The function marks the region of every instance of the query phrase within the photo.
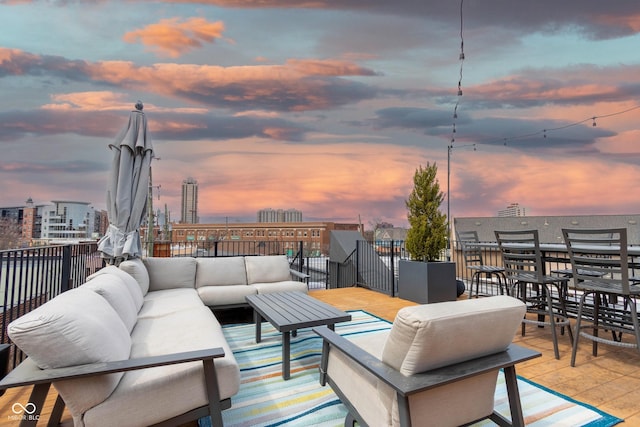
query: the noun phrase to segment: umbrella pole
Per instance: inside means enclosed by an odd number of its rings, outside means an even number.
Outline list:
[[[147,231],[147,257],[153,257],[154,237],[154,222],[152,200],[152,170],[151,166],[149,166],[149,184],[147,206],[148,220]]]

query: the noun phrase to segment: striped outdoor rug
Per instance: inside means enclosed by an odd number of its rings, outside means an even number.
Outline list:
[[[343,426],[346,410],[329,386],[321,387],[318,380],[318,367],[321,350],[321,340],[309,328],[299,331],[298,336],[291,339],[291,380],[283,381],[281,374],[281,335],[269,323],[262,323],[262,343],[255,344],[255,325],[232,325],[224,327],[225,335],[241,368],[241,384],[239,393],[232,398],[232,408],[223,411],[224,426],[301,426]],[[519,377],[519,386],[526,424],[530,426],[612,426],[622,421],[589,406],[563,396]],[[362,311],[353,311],[351,322],[336,325],[336,332],[342,335],[367,334],[389,329],[391,325],[386,321]],[[502,375],[500,375],[495,397],[497,409],[505,416],[509,417],[508,401]],[[211,426],[207,418],[200,420],[200,427]],[[489,421],[477,424],[478,426],[495,425]]]

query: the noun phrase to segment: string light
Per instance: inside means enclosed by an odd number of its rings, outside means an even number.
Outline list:
[[[640,104],[627,109],[603,115],[593,116],[571,123],[553,128],[548,128],[535,132],[507,137],[502,138],[503,145],[507,146],[507,142],[517,140],[530,138],[542,134],[546,140],[548,133],[562,130],[580,125],[590,121],[592,122],[592,127],[597,127],[597,119],[607,118],[624,114],[635,110],[640,109]],[[479,144],[489,144],[497,141],[492,139],[488,139],[483,141],[478,141]]]
[[[547,139],[547,133],[563,130],[572,127],[580,125],[591,120],[592,122],[592,127],[597,127],[596,119],[606,118],[624,114],[635,110],[640,109],[640,104],[630,108],[620,111],[603,115],[589,117],[575,122],[553,128],[546,128],[536,132],[501,138],[505,147],[509,141],[511,141],[528,138],[542,134],[544,139]],[[459,56],[460,64],[457,96],[454,108],[453,117],[452,135],[450,144],[448,147],[449,150],[454,149],[453,144],[455,141],[454,135],[456,132],[456,121],[458,118],[458,109],[460,104],[460,100],[463,94],[462,86],[464,65],[465,56],[464,49],[464,21],[463,8],[464,0],[460,0],[460,52]],[[478,141],[478,144],[485,144],[498,141],[492,140],[487,140],[483,141]],[[474,151],[476,150],[474,143]]]
[[[460,101],[463,94],[462,88],[463,72],[463,68],[465,56],[464,54],[463,19],[463,4],[464,0],[460,0],[460,52],[459,56],[460,64],[457,96],[454,108],[452,132],[450,143],[447,147],[447,233],[448,237],[447,242],[447,259],[451,261],[451,240],[452,242],[451,228],[450,195],[451,153],[454,147],[456,130],[456,121],[458,117],[457,113]],[[475,152],[475,144],[473,144],[474,150]],[[466,147],[464,145],[458,148]]]
[[[463,6],[464,0],[460,0],[460,51],[459,58],[460,62],[459,75],[457,96],[456,102],[454,108],[452,134],[456,134],[456,121],[458,117],[457,113],[460,101],[460,98],[463,94],[462,88],[463,72],[464,61],[465,57],[464,50],[464,36],[463,31],[464,27],[463,10]],[[454,141],[452,136],[452,145]]]

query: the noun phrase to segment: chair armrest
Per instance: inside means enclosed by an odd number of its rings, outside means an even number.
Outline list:
[[[208,349],[124,360],[107,362],[102,362],[51,369],[39,369],[29,357],[14,369],[0,381],[0,390],[11,388],[79,378],[161,366],[224,357],[225,353],[221,347]]]
[[[515,364],[541,356],[541,353],[513,344],[508,347],[505,351],[410,376],[406,376],[378,359],[355,344],[324,326],[312,330],[322,337],[324,342],[340,350],[351,359],[375,376],[386,383],[402,395],[406,396],[440,386],[492,371],[515,365]],[[328,351],[327,346],[323,346],[323,361],[326,357],[324,352]]]
[[[294,276],[300,279],[304,279],[305,280],[309,278],[310,276],[310,275],[300,272],[294,269],[290,269],[290,273]]]

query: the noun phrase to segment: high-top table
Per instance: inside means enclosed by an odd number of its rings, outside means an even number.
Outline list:
[[[333,330],[336,323],[350,321],[352,316],[345,312],[309,296],[303,292],[278,292],[280,293],[259,294],[247,296],[246,300],[253,309],[256,328],[256,343],[261,342],[261,325],[263,318],[271,323],[282,335],[283,344],[282,351],[282,360],[283,366],[282,375],[284,380],[288,380],[290,376],[290,340],[291,334],[302,328],[326,325]]]

